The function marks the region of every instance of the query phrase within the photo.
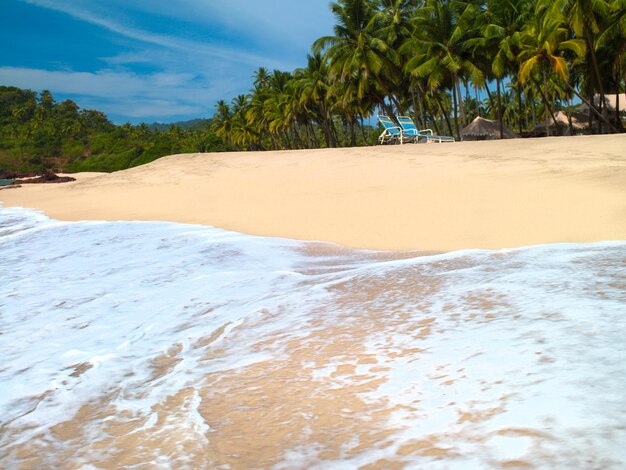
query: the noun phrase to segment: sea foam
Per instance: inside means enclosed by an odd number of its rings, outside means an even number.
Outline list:
[[[546,245],[499,251],[471,250],[429,256],[349,250],[330,244],[248,236],[208,227],[156,222],[58,222],[31,210],[0,208],[0,466],[7,468],[37,467],[98,468],[145,465],[155,468],[250,467],[301,468],[340,468],[400,466],[438,468],[546,467],[555,468],[623,468],[626,464],[626,395],[626,242]]]

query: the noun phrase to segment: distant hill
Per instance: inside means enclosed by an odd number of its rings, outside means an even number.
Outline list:
[[[154,122],[156,123],[147,124],[149,128],[159,131],[165,131],[174,127],[178,127],[184,129],[190,129],[195,130],[204,129],[208,127],[211,123],[211,119],[194,119],[192,120],[175,122],[173,123],[162,123]]]
[[[169,124],[113,124],[104,113],[94,110],[82,109],[72,100],[57,102],[49,91],[36,92],[15,87],[0,86],[0,170],[23,173],[40,173],[46,169],[69,172],[90,171],[116,171],[147,163],[163,156],[179,153],[225,151],[234,148],[221,140],[209,126],[210,119],[199,119]]]

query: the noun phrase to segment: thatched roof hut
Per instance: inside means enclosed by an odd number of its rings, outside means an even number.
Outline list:
[[[626,113],[626,92],[618,95],[614,94],[608,94],[604,96],[604,101],[603,108],[607,109],[610,112],[615,112],[617,105],[618,99],[619,97],[619,108],[621,113]],[[578,108],[582,112],[586,112],[589,110],[589,106],[585,103],[581,103]],[[600,95],[596,94],[593,99],[594,106],[598,107],[600,103]]]
[[[500,125],[498,121],[489,120],[478,116],[471,123],[461,130],[461,136],[463,141],[472,140],[487,140],[500,139]],[[517,136],[514,132],[505,126],[503,128],[503,138],[516,138]]]
[[[554,119],[549,114],[546,120],[537,125],[534,132],[540,134],[545,134],[546,122],[551,135],[570,135],[571,130],[570,129],[569,119],[566,113],[562,111],[558,111],[554,113]],[[572,113],[571,116],[574,133],[580,133],[588,127],[584,116],[578,113]]]

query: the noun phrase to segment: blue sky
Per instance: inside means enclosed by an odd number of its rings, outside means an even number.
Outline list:
[[[170,122],[212,115],[216,100],[231,98],[250,89],[253,73],[259,66],[289,70],[304,66],[313,40],[332,32],[333,18],[329,8],[329,0],[52,0],[2,0],[2,19],[0,23],[0,85],[11,85],[38,91],[49,89],[57,100],[71,98],[82,108],[102,110],[115,122]]]

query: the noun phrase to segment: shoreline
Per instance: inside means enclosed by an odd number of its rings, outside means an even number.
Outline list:
[[[97,455],[100,468],[148,465],[160,459],[174,467],[333,467],[337,465],[387,467],[389,461],[422,468],[432,455],[459,468],[503,462],[530,462],[541,467],[576,468],[582,451],[596,467],[610,467],[626,434],[621,422],[624,370],[623,273],[626,243],[534,247],[502,251],[463,251],[424,258],[394,253],[353,252],[332,246],[224,234],[215,229],[171,223],[67,223],[44,220],[44,215],[21,209],[0,210],[0,226],[10,231],[0,244],[4,280],[0,284],[3,330],[0,340],[7,366],[0,369],[0,381],[7,391],[0,398],[6,424],[0,442],[5,450],[0,466],[57,467],[80,465]],[[292,450],[317,449],[305,462],[286,458]],[[114,449],[100,458],[100,449]]]
[[[532,139],[311,150],[173,155],[142,166],[109,174],[76,174],[77,181],[58,185],[33,185],[0,192],[0,199],[5,207],[24,207],[43,211],[49,217],[60,220],[121,220],[164,221],[198,224],[254,235],[330,242],[356,249],[443,252],[464,249],[495,249],[554,243],[582,243],[626,239],[626,135],[593,136]]]

